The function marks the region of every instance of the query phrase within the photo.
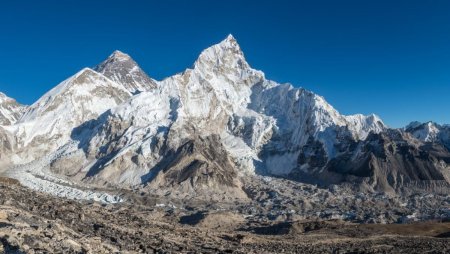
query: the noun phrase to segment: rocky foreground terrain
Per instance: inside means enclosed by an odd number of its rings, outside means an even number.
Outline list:
[[[237,204],[203,203],[193,200],[179,201],[148,195],[141,196],[137,193],[121,193],[129,201],[116,204],[107,204],[85,201],[80,202],[56,197],[43,193],[33,191],[20,185],[18,181],[8,178],[0,178],[0,239],[2,251],[6,253],[448,253],[450,249],[450,221],[444,219],[404,224],[361,224],[341,219],[312,217],[308,219],[293,214],[282,216],[255,216],[248,214],[252,203],[237,205],[238,209],[231,209]],[[377,210],[382,205],[366,201],[360,202],[369,209]],[[400,215],[409,209],[395,208],[391,210]],[[321,202],[311,202],[310,206],[322,209]],[[277,209],[265,207],[273,211]]]

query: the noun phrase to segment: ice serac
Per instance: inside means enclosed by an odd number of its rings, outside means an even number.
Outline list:
[[[152,89],[157,86],[157,82],[148,76],[139,66],[129,55],[119,51],[114,51],[106,60],[94,68],[94,70],[102,74],[110,79],[115,82],[122,85],[129,91],[134,94]]]
[[[11,125],[13,124],[19,119],[26,109],[26,106],[22,105],[18,103],[13,99],[0,92],[0,125]]]

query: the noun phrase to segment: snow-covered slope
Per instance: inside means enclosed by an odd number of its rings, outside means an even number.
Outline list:
[[[18,103],[13,99],[8,97],[3,93],[0,92],[0,125],[11,125],[13,124],[19,119],[26,109],[26,106],[21,105]]]
[[[96,119],[99,115],[123,102],[132,95],[122,86],[112,81],[100,74],[88,68],[85,68],[73,76],[63,82],[48,92],[32,105],[27,110],[16,124],[8,127],[8,130],[14,134],[17,140],[18,152],[25,161],[36,159],[49,153],[64,145],[71,140],[71,135],[77,127],[91,120]]]

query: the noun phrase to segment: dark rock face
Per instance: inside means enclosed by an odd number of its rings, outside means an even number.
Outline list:
[[[438,143],[423,143],[411,137],[409,134],[399,130],[388,130],[378,134],[370,134],[366,140],[358,142],[351,146],[353,149],[347,151],[333,159],[326,165],[326,170],[339,174],[370,178],[373,185],[376,189],[383,191],[397,189],[406,185],[422,181],[441,181],[448,184],[448,180],[449,168],[446,164],[450,162],[450,152],[442,145]]]
[[[215,135],[204,138],[199,137],[198,139],[188,141],[174,152],[168,159],[169,163],[164,168],[165,178],[169,185],[178,184],[188,181],[194,186],[198,184],[207,185],[211,180],[221,185],[234,186],[234,180],[237,175],[234,164],[227,154],[220,142],[220,138]]]
[[[301,149],[298,158],[298,167],[289,174],[287,178],[303,182],[310,182],[326,186],[333,184],[348,182],[352,184],[357,188],[371,189],[375,191],[397,191],[408,186],[427,185],[449,188],[450,167],[446,164],[450,163],[450,152],[443,142],[438,141],[432,142],[424,142],[416,138],[409,133],[402,130],[388,129],[378,134],[372,133],[364,140],[356,141],[350,137],[340,137],[340,143],[335,146],[337,153],[335,157],[328,159],[322,143],[311,138]],[[432,186],[430,190],[435,190]]]
[[[327,159],[327,157],[321,143],[311,138],[310,139],[307,144],[301,148],[300,154],[298,157],[298,164],[301,165],[308,164],[310,167],[315,168],[320,168],[326,165]]]
[[[186,141],[176,149],[162,150],[165,155],[163,159],[154,167],[150,171],[150,173],[142,177],[144,183],[147,183],[148,187],[157,191],[166,191],[169,193],[175,193],[179,196],[189,195],[195,197],[217,200],[232,198],[247,199],[247,196],[241,186],[242,184],[239,178],[233,161],[229,156],[220,141],[220,137],[215,135],[204,137],[197,137]]]
[[[97,72],[101,73],[110,79],[118,83],[123,85],[126,89],[135,94],[142,92],[147,91],[156,87],[156,82],[147,75],[130,56],[119,51],[115,51],[109,58],[95,68]]]

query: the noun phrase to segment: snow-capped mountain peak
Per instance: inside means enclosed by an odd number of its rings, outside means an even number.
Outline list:
[[[26,106],[21,105],[18,103],[13,99],[5,95],[4,93],[0,92],[0,125],[9,125],[13,124],[19,119],[26,109]]]
[[[121,85],[125,88],[132,93],[137,93],[153,89],[157,86],[157,82],[148,76],[130,56],[120,51],[116,50],[104,61],[93,69],[102,74],[108,78]]]
[[[227,59],[232,57],[239,58],[239,60],[243,60],[247,67],[248,65],[245,60],[244,55],[236,39],[231,35],[220,42],[202,51],[197,61],[198,62],[204,60],[213,60],[216,62],[213,64],[226,64]]]
[[[378,115],[372,114],[366,116],[361,114],[357,114],[355,115],[345,116],[345,117],[348,122],[348,126],[350,130],[352,130],[354,134],[356,134],[358,139],[364,139],[368,136],[370,132],[378,133],[382,131],[387,128],[387,127]]]
[[[230,34],[226,37],[225,41],[236,41],[235,37],[231,34]]]
[[[413,122],[406,126],[405,130],[410,133],[416,138],[422,141],[427,142],[434,142],[439,140],[439,137],[442,130],[446,128],[437,124],[433,122],[429,121],[430,122],[423,123],[417,122]]]
[[[5,93],[0,92],[0,102],[2,102],[7,99],[10,98],[4,94]]]
[[[236,76],[236,78],[245,78],[246,75],[250,75],[254,74],[258,75],[263,76],[263,73],[252,69],[245,59],[244,54],[236,39],[230,34],[228,37],[219,43],[208,48],[203,51],[198,58],[194,65],[194,69],[199,70],[203,72],[211,72],[215,74],[232,74]]]
[[[115,50],[108,58],[108,59],[112,59],[116,61],[127,61],[132,60],[130,56],[127,54],[119,50]]]

